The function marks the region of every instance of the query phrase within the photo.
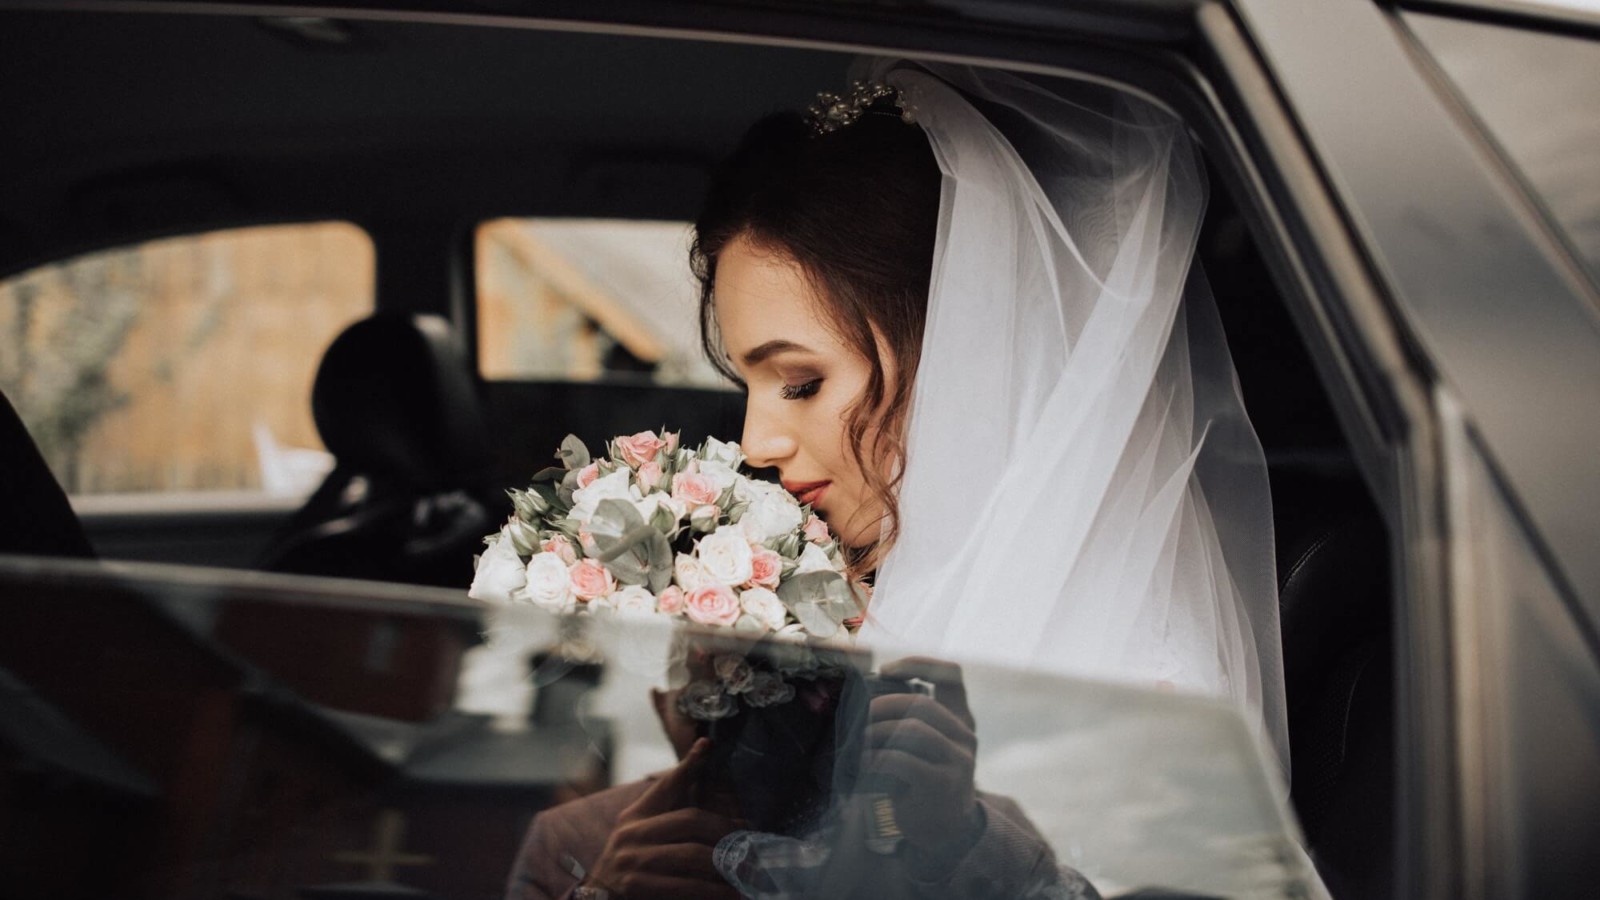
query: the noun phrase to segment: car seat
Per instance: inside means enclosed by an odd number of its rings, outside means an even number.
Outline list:
[[[91,558],[95,555],[78,518],[61,487],[10,401],[0,392],[0,512],[0,553],[64,557]]]
[[[1387,531],[1361,480],[1352,468],[1305,464],[1272,467],[1282,640],[1292,763],[1291,798],[1318,869],[1335,898],[1392,897],[1394,850],[1394,746],[1391,587]]]
[[[272,541],[259,566],[270,571],[349,577],[465,588],[471,581],[473,555],[492,526],[494,498],[490,437],[478,394],[453,327],[438,316],[379,314],[350,325],[328,348],[316,376],[312,399],[315,425],[337,464],[318,489]]]

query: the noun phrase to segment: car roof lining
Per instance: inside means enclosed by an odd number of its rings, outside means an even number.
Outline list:
[[[465,231],[478,221],[509,215],[685,219],[696,213],[710,169],[749,123],[769,110],[802,105],[818,90],[843,86],[853,54],[827,50],[629,34],[482,28],[366,20],[349,23],[357,45],[346,51],[301,46],[251,17],[7,12],[3,19],[23,51],[0,58],[0,98],[38,126],[0,134],[0,173],[0,239],[0,272],[128,240],[248,224],[341,218],[369,229],[380,247],[379,270],[399,257],[409,267],[441,225]],[[1273,397],[1250,398],[1270,449],[1342,446],[1324,399],[1296,397],[1316,375],[1304,355],[1262,342],[1263,374],[1241,373],[1247,387],[1269,385]],[[1176,57],[1161,51],[1072,44],[1074,71],[1128,85],[1173,105],[1199,126],[1212,116]],[[384,307],[451,312],[440,280],[420,279],[408,268],[403,278],[379,276],[379,289],[408,293],[379,300]],[[1271,287],[1220,304],[1231,333],[1258,314],[1292,330]],[[1214,220],[1239,213],[1214,199]],[[1267,285],[1259,257],[1248,263]],[[160,59],[182,59],[182,66],[158,66]]]

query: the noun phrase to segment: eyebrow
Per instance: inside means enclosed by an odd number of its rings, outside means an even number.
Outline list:
[[[741,359],[746,367],[753,367],[776,354],[790,351],[813,352],[808,347],[788,340],[779,339],[766,342],[745,353]]]

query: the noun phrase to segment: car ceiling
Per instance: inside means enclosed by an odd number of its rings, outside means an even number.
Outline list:
[[[599,214],[662,217],[693,215],[709,167],[760,113],[805,103],[815,92],[844,84],[848,55],[787,48],[583,33],[369,21],[336,23],[347,41],[332,44],[254,16],[0,12],[0,105],[9,127],[0,130],[0,273],[129,236],[181,231],[201,222],[259,221],[336,216],[364,223],[455,216],[468,220],[504,213]]]

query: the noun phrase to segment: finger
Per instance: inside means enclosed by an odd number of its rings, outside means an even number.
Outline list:
[[[873,723],[866,729],[866,743],[870,749],[895,749],[905,751],[934,764],[951,764],[963,758],[970,759],[972,754],[926,723],[915,719]]]
[[[615,893],[627,898],[639,898],[643,900],[727,900],[739,900],[739,893],[719,875],[712,878],[696,878],[648,873],[631,873],[616,886]]]
[[[729,818],[694,807],[684,807],[629,823],[623,836],[630,845],[658,845],[680,843],[694,843],[712,846],[740,826]]]
[[[905,790],[914,790],[921,794],[942,793],[959,785],[958,767],[936,765],[903,750],[893,748],[873,750],[868,753],[863,769],[863,775],[886,777],[904,786]]]
[[[654,782],[644,793],[620,814],[619,821],[630,821],[649,818],[680,807],[686,802],[688,790],[700,772],[709,753],[711,741],[703,737],[696,740],[682,760],[676,766]]]
[[[636,849],[630,854],[633,871],[648,872],[658,875],[710,880],[721,879],[713,862],[713,846],[701,843],[673,843],[655,845]]]
[[[910,657],[885,664],[880,670],[883,675],[896,678],[917,678],[931,682],[936,686],[935,698],[948,708],[960,719],[966,722],[969,728],[975,728],[975,720],[971,712],[961,668],[957,663],[926,657]]]
[[[976,749],[977,738],[969,723],[959,718],[956,713],[937,701],[919,695],[903,694],[890,694],[874,698],[869,705],[869,722],[874,723],[913,720],[924,722],[946,736],[950,740],[964,747]]]

